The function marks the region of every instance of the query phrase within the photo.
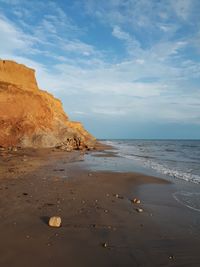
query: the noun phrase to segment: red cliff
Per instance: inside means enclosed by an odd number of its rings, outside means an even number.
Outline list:
[[[90,148],[94,146],[95,138],[84,129],[81,123],[69,121],[68,117],[64,112],[61,101],[45,91],[39,89],[35,77],[35,71],[25,66],[12,61],[0,60],[0,146],[6,147],[10,146],[31,147],[58,147],[70,149],[75,148],[81,149],[85,147]]]

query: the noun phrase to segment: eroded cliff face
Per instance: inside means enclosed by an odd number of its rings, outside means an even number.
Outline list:
[[[12,61],[0,60],[0,146],[7,147],[11,146],[30,147],[58,147],[69,150],[74,149],[90,148],[94,147],[95,142],[95,138],[84,129],[81,123],[69,121],[68,117],[65,113],[62,107],[62,103],[52,95],[39,89],[35,77],[35,71],[25,66]]]

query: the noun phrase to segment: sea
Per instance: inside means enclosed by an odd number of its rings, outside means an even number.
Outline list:
[[[107,149],[106,151],[100,152],[86,153],[84,156],[83,166],[89,167],[90,170],[95,171],[131,172],[144,174],[165,179],[171,182],[170,184],[173,188],[172,197],[183,205],[195,211],[200,212],[200,140],[132,140],[128,140],[98,140],[102,143],[112,146],[112,149]]]
[[[155,175],[162,177],[170,177],[176,179],[181,179],[190,182],[200,184],[200,140],[100,140],[104,143],[113,147],[116,154],[123,159],[124,159],[121,165],[125,167],[129,171],[135,171],[142,172],[146,174]],[[120,166],[120,161],[118,161],[118,168],[120,171],[124,171]]]

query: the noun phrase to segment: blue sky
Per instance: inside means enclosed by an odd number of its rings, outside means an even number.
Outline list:
[[[62,100],[65,110],[72,120],[81,121],[90,132],[99,138],[200,138],[200,0],[194,0],[78,0],[64,1],[0,0],[0,57],[4,59],[11,59],[34,68],[40,88],[47,90]]]

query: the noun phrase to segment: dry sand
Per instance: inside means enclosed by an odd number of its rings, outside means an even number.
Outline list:
[[[82,161],[84,156],[80,151],[71,153],[47,150],[24,150],[10,153],[1,152],[0,163],[0,267],[36,267],[47,267],[112,266],[180,266],[195,267],[200,266],[200,214],[184,207],[172,198],[172,192],[175,186],[164,180],[135,173],[122,173],[91,171],[81,167],[78,161]],[[55,215],[62,216],[62,227],[57,229],[48,227],[48,218]],[[141,204],[133,204],[130,200],[135,197],[141,199]],[[106,158],[106,153],[99,147],[98,151]],[[136,208],[142,208],[144,212],[138,213]],[[110,151],[107,156],[113,156]]]

